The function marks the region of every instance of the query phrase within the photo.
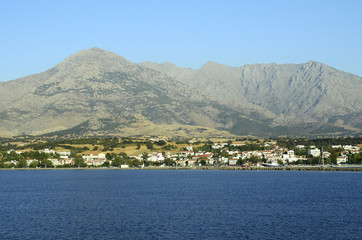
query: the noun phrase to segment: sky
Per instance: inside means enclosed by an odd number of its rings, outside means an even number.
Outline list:
[[[97,47],[116,53],[135,63],[147,61],[158,62],[170,62],[182,67],[199,68],[209,60],[234,67],[257,63],[304,63],[312,60],[324,63],[340,70],[362,76],[362,0],[295,0],[291,1],[273,0],[218,0],[181,0],[149,1],[133,0],[126,1],[118,0],[87,1],[79,0],[44,1],[34,0],[0,0],[0,81],[8,81],[32,74],[43,72],[61,62],[70,55],[82,50]]]

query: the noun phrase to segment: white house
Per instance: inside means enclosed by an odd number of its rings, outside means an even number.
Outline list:
[[[304,150],[305,149],[305,145],[298,145],[295,147],[299,150]]]
[[[231,155],[235,155],[239,153],[238,151],[228,151],[228,154]]]
[[[215,143],[212,145],[212,149],[218,149],[222,148],[228,144],[226,143]]]
[[[48,160],[51,161],[54,167],[55,166],[61,165],[61,164],[58,159],[54,159],[52,158]]]
[[[157,161],[164,161],[165,159],[165,158],[162,154],[162,152],[153,152],[150,157],[149,156],[147,160],[150,161],[156,162]]]
[[[338,157],[337,158],[337,164],[346,163],[347,161],[347,157],[345,156],[340,156]]]
[[[229,159],[229,165],[234,165],[232,166],[237,165],[237,163],[238,159],[236,158],[231,158],[233,159]]]
[[[286,154],[283,154],[282,158],[284,162],[285,161],[294,162],[299,160],[295,155],[293,150],[288,150]]]
[[[312,149],[308,149],[308,155],[310,155],[314,157],[319,157],[321,153],[320,149],[316,148]]]
[[[55,152],[61,156],[69,156],[70,155],[70,151],[57,151]]]
[[[191,146],[186,146],[186,150],[189,151],[193,151],[193,147],[190,145]]]
[[[47,149],[47,148],[43,150],[38,151],[41,153],[52,154],[56,155],[55,154],[55,151],[51,149]]]
[[[245,145],[244,143],[232,143],[231,146],[237,147]]]
[[[324,158],[327,158],[332,154],[326,151],[325,150],[322,154],[323,159]]]
[[[105,154],[101,153],[100,154],[96,154],[84,155],[82,157],[87,164],[89,165],[93,165],[93,162],[98,161],[96,162],[101,161],[105,161]]]
[[[354,147],[352,145],[343,145],[344,150],[350,150]]]

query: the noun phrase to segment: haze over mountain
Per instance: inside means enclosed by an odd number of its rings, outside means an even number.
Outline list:
[[[362,126],[362,99],[362,81],[360,77],[337,70],[323,64],[310,61],[305,64],[289,64],[285,65],[269,64],[246,65],[237,68],[209,62],[197,70],[181,68],[169,63],[159,64],[149,62],[137,64],[132,63],[122,57],[98,48],[93,48],[76,53],[47,71],[11,81],[0,83],[0,136],[29,135],[36,135],[48,133],[89,136],[100,135],[129,136],[134,135],[205,136],[219,136],[233,134],[267,136],[290,135],[297,136],[335,134],[360,134]]]

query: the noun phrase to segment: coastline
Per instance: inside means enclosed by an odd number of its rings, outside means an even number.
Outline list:
[[[223,170],[246,171],[345,171],[362,172],[362,166],[358,165],[353,165],[349,166],[291,166],[269,167],[251,167],[231,166],[215,167],[211,166],[195,167],[154,167],[132,168],[119,168],[115,167],[111,168],[1,168],[0,170],[21,170],[25,171],[38,170]]]

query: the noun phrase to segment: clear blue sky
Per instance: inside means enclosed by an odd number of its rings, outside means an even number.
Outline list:
[[[209,60],[232,66],[257,63],[301,63],[313,60],[321,62],[341,70],[362,76],[362,1],[358,0],[289,0],[285,1],[273,0],[259,1],[255,0],[245,1],[210,0],[200,1],[194,0],[136,1],[106,0],[98,1],[86,0],[36,1],[0,0],[0,81],[6,81],[47,70],[76,52],[96,46],[116,53],[133,62],[153,61],[158,62],[171,62],[183,67],[199,68]]]

